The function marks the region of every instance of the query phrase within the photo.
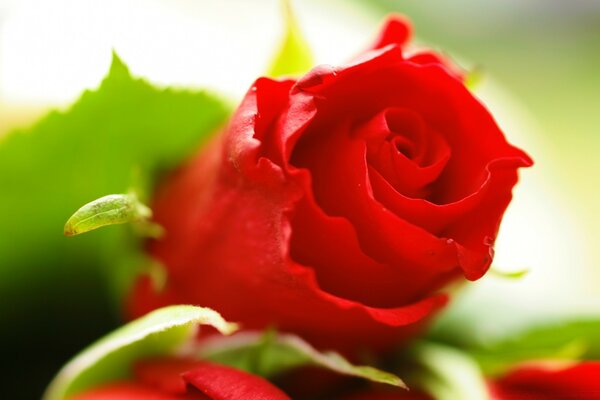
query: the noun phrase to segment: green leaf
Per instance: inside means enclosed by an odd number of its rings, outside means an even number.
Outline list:
[[[144,260],[138,254],[140,240],[129,227],[117,226],[70,238],[64,237],[62,231],[65,221],[82,204],[110,193],[125,193],[133,186],[142,201],[152,189],[152,184],[196,152],[226,121],[231,107],[220,98],[208,92],[155,87],[144,80],[133,77],[120,59],[115,56],[108,75],[97,89],[85,92],[69,109],[51,112],[33,126],[8,133],[0,138],[0,294],[0,325],[11,328],[0,331],[0,342],[7,344],[4,356],[13,363],[13,371],[28,371],[29,381],[46,381],[48,369],[58,368],[67,354],[72,354],[95,337],[113,328],[117,322],[116,306],[121,306],[121,295]],[[39,340],[39,327],[44,325],[44,341]]]
[[[355,366],[337,353],[329,351],[321,352],[299,337],[291,334],[277,334],[273,332],[268,332],[264,335],[249,332],[240,334],[230,338],[218,338],[211,343],[205,343],[199,353],[200,357],[224,364],[230,365],[264,377],[271,377],[288,369],[308,364],[315,365],[341,374],[360,378],[375,382],[406,388],[404,382],[397,376],[370,366]]]
[[[135,194],[114,194],[102,197],[86,204],[77,210],[67,221],[64,228],[64,234],[68,236],[76,235],[94,230],[104,226],[111,225],[145,221],[152,217],[152,210],[140,202]]]
[[[192,306],[172,306],[157,310],[116,330],[98,341],[79,354],[60,371],[48,388],[44,396],[44,400],[62,400],[68,396],[100,384],[128,377],[131,363],[141,358],[167,354],[171,354],[195,336],[197,325],[209,325],[215,328],[224,335],[232,334],[237,329],[237,325],[227,322],[216,312],[210,309]]]
[[[450,347],[429,342],[419,342],[410,347],[410,359],[417,364],[410,378],[423,390],[438,400],[487,400],[489,396],[485,379],[476,362],[467,354]]]
[[[279,49],[276,54],[268,70],[268,75],[273,77],[301,75],[307,72],[313,65],[313,60],[310,48],[303,36],[301,32],[294,14],[289,0],[282,0],[283,14],[285,26],[285,33]]]

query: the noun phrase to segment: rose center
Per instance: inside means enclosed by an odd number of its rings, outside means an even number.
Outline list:
[[[377,161],[381,156],[381,152],[388,152],[390,156],[397,157],[401,157],[411,161],[420,166],[425,166],[428,161],[428,156],[427,128],[421,117],[411,110],[399,108],[392,108],[384,110],[356,129],[355,134],[366,139],[368,148],[369,162],[377,163]]]
[[[377,114],[365,123],[361,124],[354,130],[353,135],[364,139],[366,144],[366,156],[370,175],[378,174],[399,192],[407,196],[423,198],[428,196],[430,191],[428,187],[439,175],[443,169],[450,155],[449,147],[444,139],[427,125],[423,118],[413,110],[402,108],[388,108]]]
[[[385,139],[392,143],[392,144],[398,152],[404,156],[409,159],[413,159],[416,153],[415,144],[409,139],[403,136],[394,134],[389,136]]]
[[[409,112],[401,110],[392,110],[384,114],[384,121],[390,133],[386,136],[386,141],[390,142],[400,154],[404,155],[405,157],[414,161],[420,155],[422,148],[422,136],[424,127],[418,116],[413,115]]]

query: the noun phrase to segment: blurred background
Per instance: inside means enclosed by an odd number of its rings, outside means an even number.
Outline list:
[[[432,47],[452,56],[462,66],[483,71],[483,78],[476,91],[497,118],[510,140],[530,153],[537,165],[521,173],[522,179],[503,224],[497,244],[496,270],[530,272],[517,281],[491,275],[469,287],[450,310],[477,334],[487,338],[506,334],[528,322],[570,316],[600,314],[600,209],[600,49],[600,0],[487,0],[427,0],[295,0],[293,4],[302,29],[319,63],[341,64],[369,43],[385,15],[393,11],[408,15],[414,23],[417,47]],[[235,104],[256,76],[263,74],[281,38],[283,27],[279,0],[196,0],[66,1],[0,0],[0,148],[11,129],[29,126],[52,108],[66,109],[85,89],[96,88],[108,71],[113,48],[136,75],[158,85],[209,89],[226,96]],[[57,222],[53,238],[46,230],[26,234],[29,241],[10,245],[12,253],[3,258],[1,241],[7,249],[10,237],[0,237],[0,324],[3,356],[0,367],[0,388],[13,398],[36,399],[58,368],[81,348],[119,324],[119,314],[109,295],[111,291],[99,264],[87,258],[86,248],[61,236],[61,228],[69,213]],[[18,209],[0,211],[5,235],[20,232]],[[29,196],[43,200],[48,193],[32,191]],[[30,171],[40,174],[39,180],[53,180],[42,171]],[[7,195],[0,180],[0,200]],[[89,240],[89,249],[103,244]]]

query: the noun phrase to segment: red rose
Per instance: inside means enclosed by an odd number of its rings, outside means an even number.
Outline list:
[[[291,400],[286,394],[262,378],[230,367],[210,363],[175,359],[159,359],[137,363],[134,368],[134,379],[129,381],[116,382],[103,385],[84,392],[75,396],[72,400],[249,400],[253,399],[276,400]]]
[[[340,349],[383,348],[415,334],[427,319],[447,301],[441,290],[450,282],[465,277],[471,280],[479,279],[490,266],[496,233],[517,179],[517,168],[532,164],[528,156],[508,143],[486,108],[469,92],[459,74],[433,52],[407,56],[404,49],[410,30],[403,20],[391,18],[373,48],[351,64],[341,67],[319,66],[297,81],[260,78],[255,82],[237,110],[226,133],[163,184],[154,201],[155,219],[167,229],[164,239],[151,243],[150,253],[164,264],[169,274],[166,289],[156,294],[147,278],[139,279],[130,302],[130,314],[136,316],[168,303],[191,303],[216,308],[228,319],[242,322],[245,328],[262,328],[274,324],[281,330],[295,332],[318,345]]]

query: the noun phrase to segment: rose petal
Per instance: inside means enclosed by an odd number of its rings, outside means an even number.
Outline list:
[[[213,400],[273,399],[288,399],[290,398],[265,379],[231,367],[200,361],[171,358],[158,358],[139,362],[135,365],[134,372],[137,379],[148,386],[169,394],[184,394],[190,392],[190,386],[196,389]]]
[[[307,175],[305,185],[308,195],[296,207],[292,223],[291,252],[292,258],[304,265],[311,266],[315,272],[320,286],[326,291],[341,297],[355,300],[371,306],[382,307],[396,307],[417,301],[424,292],[434,291],[453,277],[432,269],[424,269],[416,273],[410,273],[410,279],[406,279],[406,269],[393,264],[381,263],[370,257],[362,250],[355,229],[347,218],[326,215],[310,194],[311,189],[310,176]]]
[[[371,46],[373,50],[382,48],[389,45],[395,45],[402,46],[406,45],[411,38],[412,34],[412,27],[410,22],[406,17],[396,14],[388,17],[388,18],[384,23],[380,32],[379,35]]]
[[[182,377],[183,373],[192,369],[199,365],[197,360],[162,357],[159,358],[142,360],[134,364],[133,371],[136,380],[161,392],[178,395],[187,393],[187,386],[186,382]]]
[[[510,159],[499,159],[490,164],[487,168],[490,172],[489,177],[477,192],[457,202],[440,205],[432,203],[426,200],[409,198],[399,193],[376,172],[371,171],[370,178],[375,198],[382,202],[398,215],[402,215],[406,220],[422,227],[438,236],[452,238],[457,250],[460,264],[467,278],[474,280],[480,278],[487,270],[492,259],[494,239],[497,233],[501,217],[513,195],[505,189],[512,187],[517,181],[518,177],[516,169],[523,165],[520,160]],[[475,225],[479,229],[472,229]]]
[[[442,135],[450,145],[453,155],[443,177],[433,202],[443,204],[457,201],[476,191],[486,180],[486,165],[495,158],[513,157],[522,160],[522,166],[530,165],[531,161],[528,156],[508,144],[488,112],[458,80],[450,79],[445,68],[435,64],[419,65],[412,63],[397,63],[401,61],[398,54],[389,50],[346,69],[333,71],[327,70],[312,71],[319,76],[319,85],[308,85],[299,80],[292,90],[292,97],[296,91],[305,95],[312,94],[314,101],[313,107],[318,109],[318,114],[327,115],[327,120],[338,125],[350,116],[354,119],[373,115],[390,105],[412,109],[418,112],[432,130]],[[313,130],[324,132],[331,128],[324,123],[314,122]],[[366,105],[362,100],[367,93],[373,99]],[[302,107],[306,109],[307,100],[302,100]],[[314,118],[311,112],[306,118]]]
[[[338,85],[340,80],[346,76],[350,76],[356,73],[356,71],[371,72],[379,69],[383,66],[388,67],[392,67],[400,65],[404,61],[402,49],[396,46],[387,46],[380,49],[370,51],[342,67],[335,67],[328,65],[321,65],[314,68],[296,82],[291,91],[291,95],[296,95],[300,93],[317,93],[327,89],[330,85],[334,84]],[[297,105],[293,103],[289,105],[293,108]]]
[[[512,198],[512,192],[506,189],[514,187],[518,180],[517,168],[524,165],[520,160],[512,159],[497,159],[486,168],[490,170],[490,178],[478,192],[479,202],[471,211],[465,214],[458,220],[444,230],[441,234],[454,238],[461,267],[467,279],[472,280],[478,279],[485,274],[493,260],[494,244],[499,228],[501,218]],[[476,230],[469,228],[475,225],[479,228]]]
[[[232,161],[234,167],[250,174],[254,171],[260,157],[267,157],[279,165],[283,165],[283,155],[277,149],[277,139],[268,135],[276,121],[278,115],[287,104],[288,95],[293,82],[289,80],[274,80],[267,78],[259,78],[250,88],[237,111],[233,116],[228,131],[229,133],[226,138],[227,142],[224,147],[228,150],[227,158]],[[252,176],[261,179],[260,173]]]
[[[208,400],[207,397],[199,393],[194,393],[182,395],[178,395],[160,392],[155,389],[136,382],[118,382],[100,386],[71,397],[70,400]]]
[[[375,170],[400,193],[405,196],[415,198],[426,198],[430,190],[429,185],[436,180],[443,170],[451,155],[450,149],[441,136],[428,128],[416,112],[403,108],[387,108],[368,121],[352,131],[351,135],[365,138],[367,142],[367,159],[369,166],[369,170]],[[404,154],[399,151],[399,145],[404,149]]]
[[[466,75],[464,70],[459,67],[454,63],[447,57],[445,57],[438,53],[431,51],[424,50],[416,53],[407,58],[407,62],[408,61],[422,65],[439,65],[445,68],[449,75],[464,83]]]
[[[311,171],[315,198],[326,213],[333,216],[342,216],[350,220],[355,227],[362,247],[369,256],[382,263],[394,265],[394,268],[402,269],[405,276],[409,276],[419,269],[431,268],[438,273],[447,272],[458,265],[458,260],[453,256],[454,248],[446,239],[439,238],[397,216],[374,199],[367,174],[366,155],[366,143],[360,138],[347,138],[347,129],[342,126],[336,131],[329,131],[324,135],[303,138],[299,143],[293,160],[295,164]]]
[[[290,398],[279,389],[263,378],[237,369],[222,365],[202,362],[196,365],[193,369],[183,373],[182,378],[189,384],[193,386],[213,400],[289,400]]]

